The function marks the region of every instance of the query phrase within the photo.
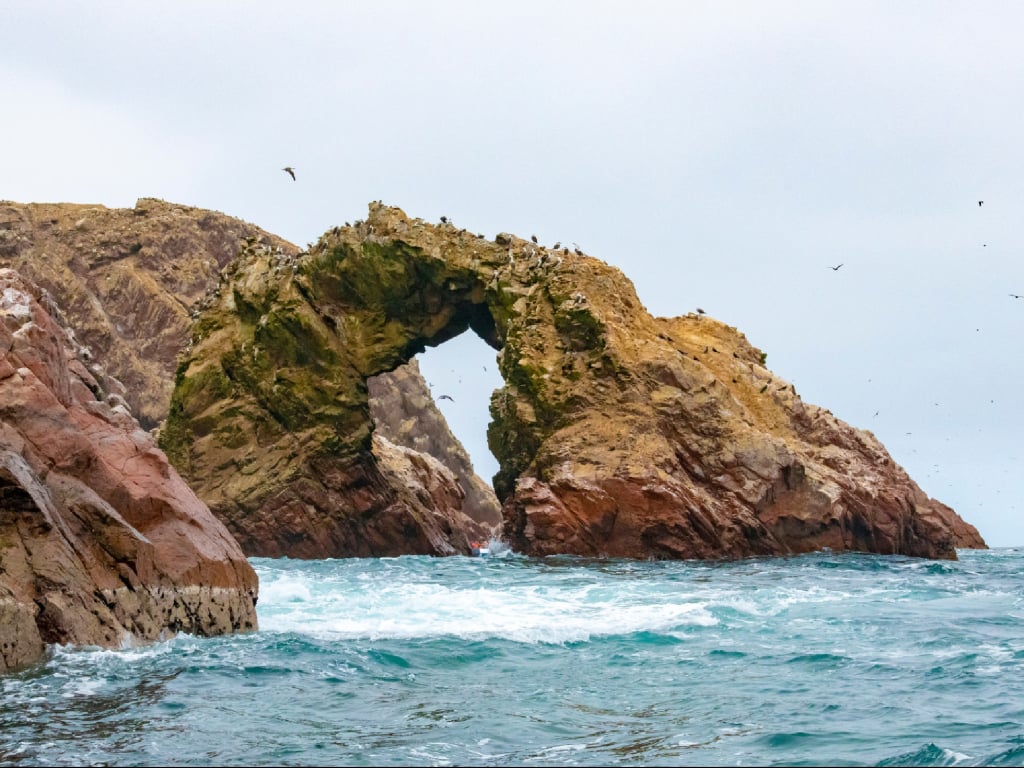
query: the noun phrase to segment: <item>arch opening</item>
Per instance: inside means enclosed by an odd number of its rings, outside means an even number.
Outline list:
[[[467,451],[472,461],[475,472],[491,486],[499,465],[487,444],[487,427],[490,421],[490,399],[493,392],[503,386],[493,349],[476,334],[464,332],[442,344],[432,347],[415,357],[436,406],[440,410],[453,434]]]

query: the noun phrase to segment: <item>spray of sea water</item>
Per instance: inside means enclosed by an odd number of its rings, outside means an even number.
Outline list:
[[[261,581],[258,634],[207,639],[184,636],[163,644],[128,650],[55,649],[46,663],[0,680],[0,762],[23,765],[84,764],[133,765],[1023,765],[1024,752],[1024,553],[1009,549],[962,553],[960,562],[935,562],[897,557],[821,554],[717,563],[525,558],[496,548],[491,558],[396,558],[306,561],[253,559]]]

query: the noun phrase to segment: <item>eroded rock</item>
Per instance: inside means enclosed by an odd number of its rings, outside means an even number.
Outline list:
[[[64,317],[83,343],[82,364],[91,369],[100,366],[128,385],[106,395],[132,411],[149,430],[166,419],[179,355],[190,342],[190,325],[204,308],[219,301],[225,285],[221,270],[241,253],[243,260],[256,259],[273,278],[294,272],[297,247],[257,227],[220,213],[143,197],[133,209],[110,209],[96,205],[0,203],[0,266],[14,267],[45,288],[54,299],[52,311]],[[323,459],[321,465],[331,482],[306,484],[296,496],[272,505],[284,522],[278,527],[269,519],[250,532],[227,519],[248,553],[269,555],[306,552],[310,558],[327,551],[373,554],[444,553],[464,548],[463,539],[496,535],[500,522],[499,506],[490,486],[474,475],[468,456],[449,430],[413,363],[372,378],[371,417],[391,444],[430,453],[454,474],[454,479],[443,472],[426,483],[430,486],[456,483],[447,494],[410,494],[403,481],[424,473],[370,471],[369,489],[344,501],[330,483],[360,484],[366,472],[358,461],[350,464]],[[365,529],[334,523],[333,504],[361,509],[369,497],[395,505],[387,523]],[[412,504],[407,513],[417,520],[429,521],[440,515],[446,519],[440,529],[456,531],[444,546],[426,547],[421,541],[439,541],[437,532],[428,525],[416,535],[406,535],[401,504]],[[229,449],[242,456],[260,447],[244,445],[251,435],[238,434]],[[423,508],[423,499],[451,504],[444,508]],[[400,452],[390,451],[388,465],[395,470]],[[434,466],[428,461],[406,457],[422,468]],[[308,532],[300,538],[293,534],[299,528]]]
[[[0,269],[0,672],[39,659],[46,644],[67,643],[114,647],[166,638],[178,632],[207,635],[256,629],[257,577],[236,542],[185,484],[148,433],[142,430],[124,403],[121,385],[98,368],[88,369],[85,351],[46,310],[56,308],[45,292],[9,269]]]
[[[274,553],[313,557],[376,553],[361,547],[373,527],[393,518],[395,502],[373,450],[367,379],[403,365],[418,352],[471,328],[499,352],[505,386],[492,397],[489,444],[501,467],[495,481],[508,539],[521,552],[643,557],[708,558],[811,551],[822,547],[954,559],[956,546],[985,546],[977,532],[947,507],[927,497],[870,434],[850,427],[819,407],[803,403],[793,387],[764,368],[764,356],[735,329],[700,315],[666,319],[648,315],[628,278],[601,261],[565,250],[552,250],[504,233],[492,242],[445,223],[437,227],[375,202],[365,223],[332,229],[289,270],[277,271],[264,254],[248,253],[228,270],[224,291],[199,321],[179,372],[163,443],[171,458],[238,535],[255,546],[273,536]]]
[[[367,381],[371,416],[377,433],[392,442],[434,458],[452,472],[464,492],[464,498],[461,504],[462,511],[486,530],[477,534],[476,538],[483,538],[497,534],[502,521],[500,506],[492,488],[475,474],[471,460],[461,443],[452,435],[445,420],[435,405],[428,387],[422,377],[417,362],[413,360],[391,372],[372,377]]]

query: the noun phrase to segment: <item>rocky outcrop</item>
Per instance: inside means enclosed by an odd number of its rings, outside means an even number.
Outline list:
[[[128,386],[121,396],[147,429],[153,429],[166,418],[179,355],[188,343],[192,320],[220,293],[223,268],[241,252],[264,259],[272,275],[291,270],[299,248],[257,227],[220,213],[143,197],[133,209],[109,209],[96,205],[0,203],[0,266],[14,267],[48,290],[87,349],[86,355]],[[438,531],[467,529],[442,545],[413,544],[397,511],[393,525],[374,528],[367,543],[357,543],[358,534],[312,535],[311,540],[274,543],[275,525],[260,531],[258,541],[241,528],[233,528],[249,554],[320,553],[337,536],[349,542],[344,551],[397,554],[416,552],[452,553],[463,546],[462,539],[496,535],[500,522],[499,506],[491,488],[474,474],[468,458],[436,407],[414,363],[371,379],[371,417],[388,441],[377,446],[391,471],[374,480],[385,485],[370,494],[383,493],[400,505],[416,498],[414,515],[424,520],[445,518],[440,528],[420,528],[424,541],[438,541]],[[288,508],[286,514],[295,518],[294,526],[319,525],[320,512]],[[454,474],[454,478],[425,459],[395,449],[395,445],[427,452]],[[434,487],[457,483],[439,496],[416,485],[416,477]],[[439,472],[429,479],[423,474],[428,467]],[[449,505],[440,509],[428,506],[436,500]],[[308,504],[319,503],[315,493],[306,497]]]
[[[497,534],[502,521],[500,506],[492,488],[475,474],[471,460],[461,443],[452,435],[443,416],[436,407],[428,387],[419,371],[418,363],[415,359],[391,372],[368,378],[368,389],[371,417],[378,435],[397,445],[403,446],[436,459],[454,475],[465,494],[461,507],[463,512],[486,529],[475,538],[484,538]]]
[[[395,209],[372,203],[368,221],[334,229],[283,270],[266,253],[250,250],[226,272],[224,286],[195,326],[187,357],[183,359],[162,444],[181,470],[250,548],[269,541],[273,553],[315,557],[381,553],[362,545],[376,525],[392,526],[397,506],[374,450],[367,380],[405,364],[418,352],[471,328],[497,350],[505,386],[492,397],[489,444],[501,467],[495,481],[508,539],[521,552],[643,557],[708,558],[809,551],[825,547],[954,559],[956,546],[985,546],[977,532],[942,504],[928,498],[873,437],[802,401],[792,385],[767,371],[764,356],[735,329],[700,315],[666,319],[649,316],[625,276],[605,263],[568,249],[549,249],[504,233],[491,241],[444,223],[435,227]]]
[[[192,492],[130,413],[121,384],[105,375],[59,321],[60,312],[46,293],[9,269],[0,269],[0,672],[37,660],[48,643],[71,643],[113,647],[171,636],[176,632],[209,635],[256,629],[256,576],[235,541]]]
[[[214,212],[143,197],[133,209],[114,209],[93,205],[0,202],[0,266],[12,268],[47,291],[67,317],[88,354],[125,385],[128,404],[145,430],[155,428],[167,415],[177,356],[187,342],[193,316],[219,283],[220,272],[246,242],[285,255],[294,255],[300,249],[246,222]]]

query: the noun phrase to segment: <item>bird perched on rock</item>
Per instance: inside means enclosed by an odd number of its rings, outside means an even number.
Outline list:
[[[445,216],[441,216],[440,219],[441,223],[445,224],[448,222],[448,218]]]
[[[702,315],[706,314],[704,310],[702,308],[698,307],[696,309],[698,315]]]
[[[296,174],[295,176],[294,168],[289,166],[285,166],[282,170],[290,175],[293,181],[296,179]]]
[[[536,235],[531,235],[531,239],[533,243],[537,244],[538,243],[538,239]]]

